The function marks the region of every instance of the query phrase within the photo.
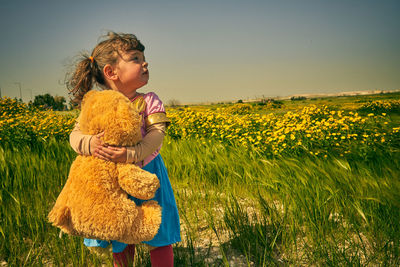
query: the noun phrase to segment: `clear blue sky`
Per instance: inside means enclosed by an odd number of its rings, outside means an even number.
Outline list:
[[[29,101],[31,92],[35,95],[47,93],[68,96],[63,82],[68,63],[83,50],[90,51],[96,45],[98,38],[108,30],[135,33],[146,46],[146,57],[149,61],[150,81],[140,92],[154,91],[166,102],[174,98],[182,103],[244,99],[265,96],[271,97],[307,93],[329,93],[347,91],[380,89],[391,90],[400,89],[400,1],[353,0],[319,1],[303,0],[251,1],[219,0],[187,1],[170,0],[166,1],[42,1],[0,1],[0,27],[1,31],[0,50],[0,85],[2,96],[19,97],[19,83],[25,101]]]

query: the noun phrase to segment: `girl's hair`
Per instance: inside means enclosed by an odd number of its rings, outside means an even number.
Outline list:
[[[72,101],[73,103],[79,106],[85,93],[92,89],[95,82],[102,87],[106,87],[105,80],[103,74],[103,69],[106,64],[113,65],[117,63],[118,59],[122,52],[126,52],[136,50],[143,52],[145,48],[141,42],[132,34],[109,32],[104,40],[98,43],[96,47],[92,50],[91,56],[84,55],[78,62],[74,72],[67,74],[66,81],[67,89],[69,90],[69,94],[73,94]]]

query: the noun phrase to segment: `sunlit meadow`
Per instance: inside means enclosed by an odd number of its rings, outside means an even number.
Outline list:
[[[169,107],[167,111],[171,121],[162,151],[177,200],[182,224],[182,242],[174,246],[175,266],[326,266],[368,266],[372,265],[395,266],[400,265],[400,133],[400,105],[399,94],[386,94],[375,96],[276,101],[268,100],[255,103],[240,103],[205,106],[187,106]],[[64,185],[70,166],[76,155],[67,142],[78,112],[54,112],[34,108],[13,99],[1,98],[0,103],[0,203],[0,264],[7,266],[71,265],[76,266],[92,266],[111,265],[111,256],[91,254],[82,243],[82,238],[63,235],[46,221],[47,213]],[[138,246],[136,266],[151,266],[146,248]]]

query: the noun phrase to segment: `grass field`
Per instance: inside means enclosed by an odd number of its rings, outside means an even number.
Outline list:
[[[379,146],[372,145],[340,155],[340,150],[332,150],[326,157],[306,151],[292,150],[271,155],[250,143],[246,145],[217,138],[194,138],[207,126],[200,124],[193,136],[176,138],[172,135],[166,137],[161,153],[165,161],[176,197],[181,219],[182,241],[174,246],[175,266],[400,266],[400,158],[397,132],[390,130],[399,127],[398,113],[390,110],[387,114],[367,127],[390,127],[374,129],[374,133],[386,133],[391,136],[390,142],[378,142]],[[40,143],[20,143],[2,142],[0,150],[1,203],[0,216],[0,264],[7,266],[30,266],[53,265],[92,266],[111,265],[111,255],[98,256],[90,253],[82,243],[82,238],[65,235],[60,236],[59,230],[49,224],[46,219],[47,214],[62,188],[68,175],[69,168],[76,155],[66,140],[57,140],[50,138]],[[336,106],[330,109],[357,110],[363,105],[364,98],[333,98],[324,100],[288,101],[283,107],[270,111],[284,116],[288,111],[296,112],[316,101],[334,102]],[[138,246],[136,261],[137,266],[150,266],[149,255],[144,247]],[[304,146],[312,152],[315,147],[309,139],[310,146]],[[362,154],[369,147],[373,148],[373,153]],[[362,138],[352,141],[361,147]],[[398,96],[377,96],[397,100]],[[201,111],[208,107],[192,107]],[[362,118],[369,118],[366,111]],[[327,103],[316,103],[317,107]],[[219,107],[208,108],[215,110]]]

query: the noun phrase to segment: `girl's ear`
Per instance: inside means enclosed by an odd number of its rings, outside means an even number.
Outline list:
[[[118,78],[118,77],[115,71],[114,72],[114,68],[109,64],[106,64],[103,69],[103,74],[106,79],[113,80],[117,80]]]

